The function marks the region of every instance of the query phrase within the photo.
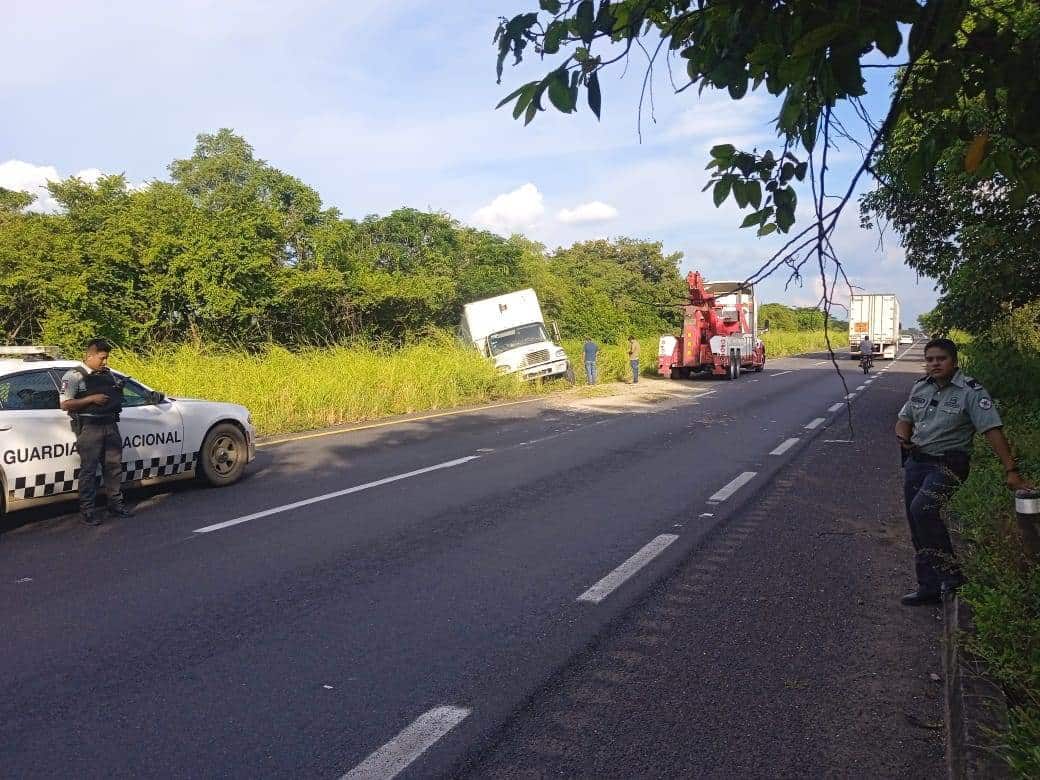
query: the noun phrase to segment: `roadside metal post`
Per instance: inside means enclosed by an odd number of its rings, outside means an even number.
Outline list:
[[[1034,563],[1040,561],[1040,490],[1018,490],[1015,494],[1015,504],[1018,523],[1027,553]]]

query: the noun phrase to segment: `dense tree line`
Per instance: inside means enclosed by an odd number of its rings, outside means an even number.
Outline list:
[[[74,178],[48,185],[60,211],[50,214],[32,212],[30,195],[0,190],[0,330],[6,343],[48,342],[70,347],[98,334],[130,348],[190,340],[253,347],[272,342],[291,346],[328,343],[356,337],[400,341],[423,335],[431,327],[455,327],[464,302],[532,285],[539,291],[548,317],[557,320],[565,335],[615,339],[622,332],[655,333],[674,328],[684,287],[678,268],[679,254],[664,254],[660,243],[627,239],[588,242],[551,251],[520,236],[505,238],[462,225],[447,215],[406,209],[358,220],[344,218],[336,209],[324,208],[316,190],[256,158],[248,142],[228,130],[200,135],[193,156],[170,164],[170,179],[132,189],[122,175],[104,176],[92,185]]]

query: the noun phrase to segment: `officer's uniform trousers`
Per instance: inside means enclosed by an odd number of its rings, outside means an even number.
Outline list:
[[[947,528],[942,515],[942,508],[963,480],[967,478],[970,466],[968,453],[950,452],[942,459],[925,456],[909,457],[904,465],[904,492],[906,512],[915,554],[915,568],[918,584],[923,590],[938,591],[944,582],[959,584],[961,577]]]
[[[122,440],[117,423],[91,423],[85,416],[81,431],[77,436],[77,446],[81,462],[79,480],[79,502],[81,511],[86,513],[95,510],[98,465],[102,467],[103,481],[110,506],[121,506],[123,499],[121,489],[121,466]]]

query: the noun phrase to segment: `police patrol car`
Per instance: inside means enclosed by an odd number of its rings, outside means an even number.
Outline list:
[[[77,497],[80,460],[68,414],[59,408],[59,388],[63,375],[72,368],[85,368],[81,362],[58,359],[56,349],[41,347],[0,347],[0,514]],[[234,404],[165,396],[118,372],[112,372],[125,379],[119,429],[123,439],[123,482],[141,486],[198,476],[216,487],[237,481],[255,455],[255,433],[247,408]]]

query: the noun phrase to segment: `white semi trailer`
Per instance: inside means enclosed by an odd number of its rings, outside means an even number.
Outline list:
[[[868,336],[873,344],[874,356],[889,359],[895,359],[900,333],[900,302],[895,294],[854,294],[851,298],[849,310],[849,324],[850,358],[860,359],[860,342],[864,335]]]

